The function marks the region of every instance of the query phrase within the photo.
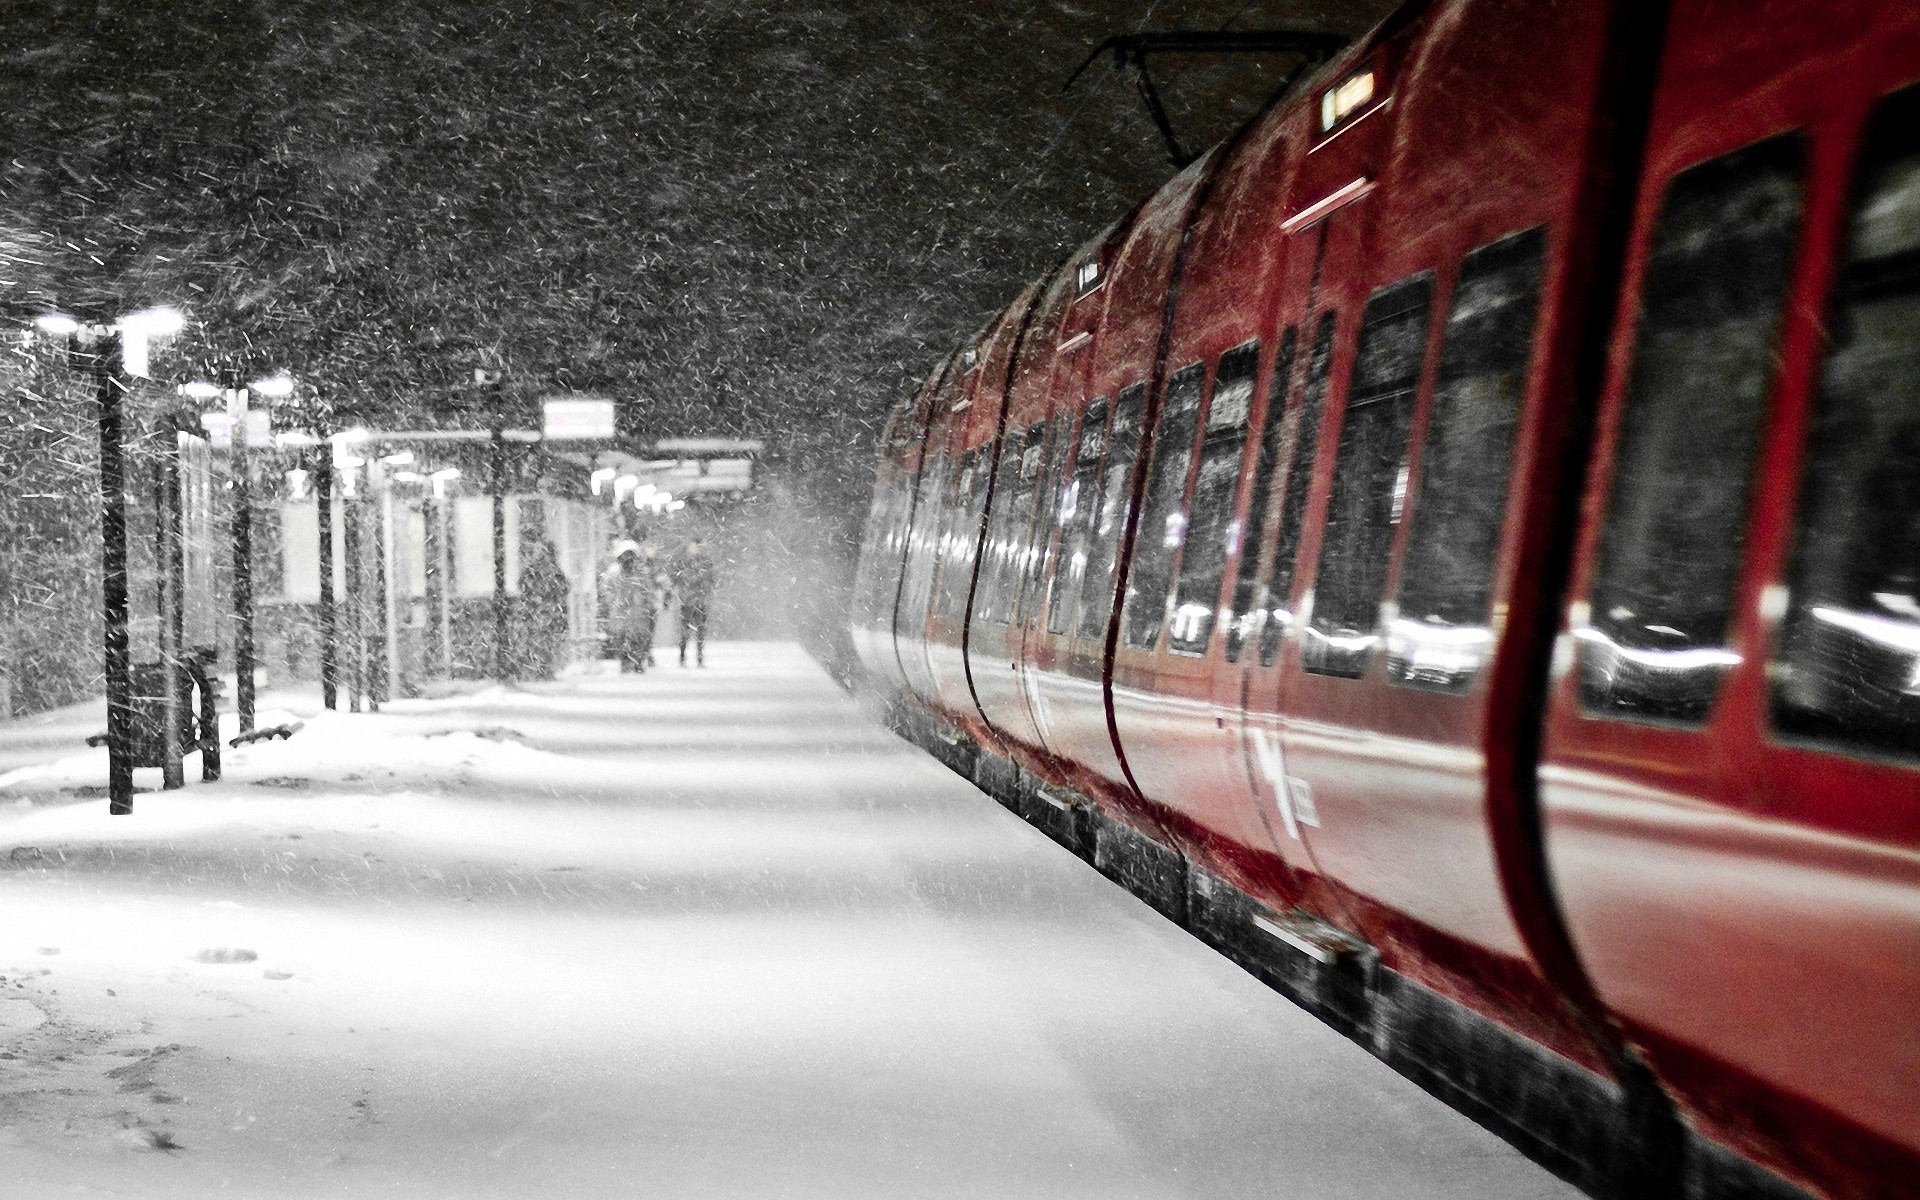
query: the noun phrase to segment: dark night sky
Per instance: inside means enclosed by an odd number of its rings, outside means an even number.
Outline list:
[[[1032,278],[1160,183],[1171,169],[1127,77],[1102,61],[1062,95],[1069,72],[1102,36],[1141,29],[1310,27],[1358,33],[1391,6],[1383,0],[946,3],[900,0],[440,3],[435,0],[228,0],[62,3],[5,0],[8,50],[0,51],[0,130],[8,150],[0,197],[0,288],[14,317],[51,304],[76,311],[167,301],[195,319],[176,368],[186,374],[220,352],[292,368],[343,416],[379,416],[421,407],[488,358],[528,390],[573,386],[616,395],[633,434],[750,433],[778,441],[832,493],[857,494],[869,471],[862,452],[889,402]],[[1159,75],[1184,137],[1195,145],[1216,139],[1261,100],[1286,63],[1167,61]]]

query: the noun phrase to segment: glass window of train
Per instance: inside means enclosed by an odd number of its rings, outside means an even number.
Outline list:
[[[1400,685],[1452,692],[1464,691],[1492,651],[1491,591],[1507,500],[1513,443],[1526,382],[1539,303],[1545,244],[1544,231],[1535,227],[1467,254],[1442,332],[1442,348],[1394,616],[1387,633],[1388,679]]]
[[[973,553],[978,541],[978,493],[985,476],[981,450],[975,449],[964,454],[954,489],[954,501],[943,548],[939,612],[944,619],[956,619],[962,614],[973,576]]]
[[[1254,340],[1223,353],[1216,372],[1190,508],[1189,534],[1174,590],[1174,600],[1168,620],[1168,646],[1173,653],[1205,655],[1216,622],[1226,560],[1240,540],[1240,527],[1234,520],[1248,432],[1247,425],[1258,369],[1259,343]]]
[[[940,498],[944,495],[948,464],[944,456],[929,455],[920,479],[920,496],[913,513],[907,544],[907,571],[897,623],[909,628],[925,618],[933,572],[932,551],[940,524]]]
[[[1009,624],[1015,616],[1019,585],[1024,571],[1024,553],[1030,528],[1035,491],[1043,458],[1046,424],[1036,422],[1025,429],[1010,482],[1011,487],[993,586],[993,612],[996,623]]]
[[[1058,528],[1060,497],[1065,487],[1066,464],[1073,447],[1071,435],[1075,412],[1070,408],[1063,408],[1051,421],[1041,474],[1036,486],[1034,511],[1030,524],[1019,603],[1018,624],[1029,628],[1037,626],[1042,586]]]
[[[1144,384],[1134,384],[1121,391],[1115,402],[1108,441],[1108,450],[1100,474],[1099,493],[1091,510],[1096,520],[1079,613],[1077,639],[1088,642],[1103,638],[1111,613],[1118,555],[1130,496],[1132,471],[1140,442],[1145,392]]]
[[[968,463],[959,456],[957,442],[959,434],[956,430],[949,434],[950,443],[945,461],[949,464],[946,485],[942,496],[940,519],[934,529],[934,539],[931,554],[931,575],[929,585],[929,600],[934,613],[945,613],[945,592],[951,584],[952,550],[957,516],[965,483]]]
[[[1364,674],[1377,646],[1384,589],[1394,532],[1404,512],[1410,459],[1410,431],[1428,333],[1432,280],[1425,274],[1384,287],[1371,297],[1364,311],[1323,529],[1310,623],[1301,648],[1305,670],[1354,679]]]
[[[1582,708],[1592,716],[1688,725],[1703,722],[1737,656],[1727,644],[1734,585],[1744,549],[1748,502],[1765,403],[1775,370],[1777,333],[1802,209],[1803,144],[1797,136],[1779,136],[1685,170],[1668,187],[1652,237],[1638,329],[1587,617],[1580,628],[1577,676]]]
[[[1092,514],[1097,498],[1098,472],[1107,437],[1108,400],[1101,398],[1089,405],[1082,420],[1069,486],[1063,498],[1060,562],[1055,566],[1049,605],[1048,631],[1056,636],[1069,633],[1074,609],[1086,574],[1089,538],[1093,525]]]
[[[1270,377],[1269,396],[1254,472],[1249,514],[1242,534],[1246,547],[1240,560],[1228,610],[1221,616],[1226,628],[1224,654],[1227,662],[1238,662],[1246,640],[1265,606],[1262,578],[1258,570],[1259,545],[1267,523],[1278,465],[1282,460],[1283,425],[1293,365],[1298,330],[1289,326],[1283,333]]]
[[[1301,403],[1284,417],[1282,438],[1287,465],[1277,534],[1266,586],[1266,610],[1260,638],[1260,665],[1272,666],[1284,635],[1292,625],[1291,596],[1297,558],[1304,524],[1304,509],[1311,485],[1319,431],[1330,377],[1337,317],[1330,311],[1321,317],[1310,352]]]
[[[1150,649],[1158,638],[1168,600],[1173,562],[1184,542],[1186,517],[1182,505],[1193,454],[1207,364],[1195,363],[1176,371],[1168,384],[1153,444],[1147,486],[1128,575],[1122,615],[1127,645]]]
[[[1788,600],[1770,671],[1772,723],[1782,734],[1864,754],[1920,760],[1920,88],[1911,88],[1886,100],[1869,125],[1830,322],[1828,355],[1815,408],[1801,491],[1797,537],[1789,571]]]
[[[1023,430],[1011,428],[1005,432],[1000,444],[989,503],[988,536],[983,547],[975,607],[976,616],[983,621],[1005,623],[998,606],[999,584],[1004,575],[1004,561],[1009,537],[1010,519],[1017,484],[1018,466],[1025,445]]]

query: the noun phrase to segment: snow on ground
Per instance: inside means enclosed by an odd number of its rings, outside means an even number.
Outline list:
[[[795,647],[740,644],[711,647],[711,669],[604,675],[392,704],[379,715],[317,713],[310,697],[269,698],[309,723],[294,739],[227,753],[225,781],[137,795],[133,817],[106,815],[104,753],[79,746],[99,714],[80,709],[0,729],[0,1196],[707,1197],[1545,1197],[1574,1193],[1144,908],[926,757],[877,728]]]

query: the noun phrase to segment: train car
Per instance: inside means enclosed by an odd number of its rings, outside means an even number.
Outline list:
[[[1920,1196],[1920,9],[1798,0],[1432,0],[1405,6],[1029,289],[893,416],[862,561],[854,635],[871,680],[905,732],[1148,902],[1565,1177],[1603,1196]]]

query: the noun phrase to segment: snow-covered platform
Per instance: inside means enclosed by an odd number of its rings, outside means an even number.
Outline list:
[[[709,669],[602,675],[395,704],[379,715],[315,714],[316,703],[278,699],[310,723],[295,739],[228,753],[225,782],[138,796],[133,817],[108,818],[103,755],[66,738],[60,717],[0,729],[0,1195],[471,1197],[1552,1197],[1574,1193],[1125,894],[924,755],[880,729],[794,646],[735,643],[711,648]],[[95,717],[64,718],[83,737]]]

